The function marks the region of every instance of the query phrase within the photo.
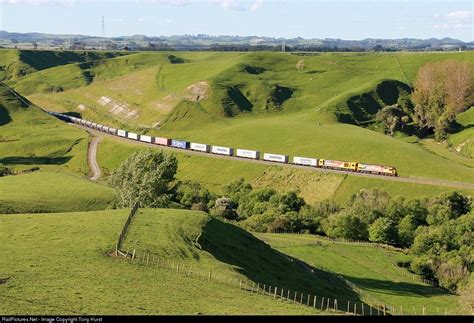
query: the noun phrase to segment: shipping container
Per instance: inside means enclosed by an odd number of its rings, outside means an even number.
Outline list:
[[[267,161],[279,162],[283,163],[287,163],[289,157],[286,155],[272,154],[268,153],[264,153],[264,157],[263,159]]]
[[[122,130],[118,129],[120,130],[117,130],[117,135],[123,137],[127,137],[127,131]]]
[[[151,143],[152,141],[152,137],[144,135],[140,135],[140,141]]]
[[[96,129],[102,131],[102,129],[103,125],[99,124],[98,123]]]
[[[102,129],[102,131],[108,133],[109,131],[109,127],[107,126],[103,126]]]
[[[160,145],[162,145],[169,146],[171,142],[171,139],[164,138],[160,137],[155,137],[154,139],[154,143]]]
[[[86,121],[86,125],[87,127],[91,127],[92,122],[90,121]]]
[[[217,154],[231,156],[233,155],[233,148],[217,146],[212,146],[211,151],[212,153]]]
[[[109,133],[115,135],[117,133],[117,129],[110,127],[108,130]]]
[[[259,151],[247,150],[241,149],[237,149],[236,152],[236,156],[239,157],[245,158],[258,159],[260,155],[260,153]]]
[[[209,152],[209,150],[210,146],[206,144],[194,143],[190,143],[190,149],[192,150],[204,152]]]
[[[81,119],[80,122],[81,125],[86,125],[86,120]]]
[[[293,164],[304,165],[308,166],[312,166],[317,167],[318,163],[317,164],[317,159],[302,157],[293,157]]]
[[[127,135],[128,138],[131,139],[135,140],[139,140],[139,135],[135,133],[130,133],[130,131]]]
[[[91,123],[90,127],[94,129],[98,126],[97,125],[96,123]]]
[[[185,141],[178,140],[172,139],[171,142],[171,146],[174,147],[183,149],[187,149],[189,146],[189,142]]]

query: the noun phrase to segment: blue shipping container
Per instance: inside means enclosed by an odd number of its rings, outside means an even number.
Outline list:
[[[172,139],[171,144],[171,146],[178,148],[180,148],[187,149],[189,145],[189,143],[185,141],[176,140]]]

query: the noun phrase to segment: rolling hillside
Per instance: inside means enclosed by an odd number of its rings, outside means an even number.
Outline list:
[[[64,123],[48,115],[5,86],[0,84],[0,166],[7,166],[19,175],[0,177],[0,213],[42,212],[104,209],[110,204],[113,198],[113,191],[109,188],[91,183],[84,178],[88,171],[86,160],[86,155],[88,140],[87,134]]]
[[[471,165],[448,158],[414,143],[416,138],[393,138],[361,127],[338,122],[365,123],[382,104],[391,104],[401,90],[408,91],[419,67],[426,62],[445,59],[471,60],[473,53],[436,53],[430,54],[410,53],[384,54],[328,53],[305,56],[283,53],[183,53],[139,53],[96,62],[89,69],[90,79],[84,78],[80,64],[66,65],[22,77],[10,82],[20,93],[28,94],[32,101],[48,109],[73,112],[89,119],[145,133],[219,145],[285,154],[393,165],[404,176],[435,178],[472,182],[474,178]],[[38,87],[38,79],[45,79],[49,87],[64,86],[63,91],[56,93]],[[301,58],[305,61],[303,69],[299,71],[294,67]],[[464,132],[456,141],[462,144],[470,133]]]
[[[0,312],[6,315],[20,314],[37,315],[81,315],[93,313],[99,315],[156,314],[318,314],[316,310],[308,307],[275,300],[271,297],[240,291],[236,288],[153,268],[130,262],[122,258],[108,256],[128,215],[129,209],[97,212],[44,214],[0,215],[0,244],[8,251],[0,258]],[[185,239],[187,234],[205,229],[206,239],[214,242],[222,237],[215,230],[218,225],[206,219],[199,213],[188,212],[184,215],[174,210],[145,211],[141,215],[150,217],[137,221],[135,229],[135,243],[138,236],[141,244],[164,254],[169,253],[170,260],[177,256],[181,259],[188,257],[197,264],[199,260],[194,260],[188,250],[198,254],[214,266],[229,266],[225,257],[232,257],[232,249],[246,239],[253,247],[258,242],[247,234],[231,229],[226,232],[234,234],[227,237],[226,243],[216,246],[223,254],[213,251],[208,252],[191,247],[191,242]],[[260,242],[259,246],[273,261],[281,266],[289,262],[284,256],[274,251]],[[244,270],[257,272],[262,269],[247,261]],[[162,229],[155,227],[160,222],[171,228],[166,235],[161,235]],[[234,260],[246,261],[240,252]],[[154,246],[149,241],[154,241],[157,233],[161,236]],[[237,250],[243,251],[245,247],[241,245]],[[200,222],[204,227],[196,226]]]

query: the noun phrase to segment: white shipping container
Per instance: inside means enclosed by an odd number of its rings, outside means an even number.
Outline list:
[[[233,154],[233,150],[232,148],[217,146],[212,146],[211,151],[211,152],[215,154],[226,155],[230,156]]]
[[[98,130],[102,130],[103,125],[99,124],[97,124],[97,128]]]
[[[237,149],[236,154],[236,156],[246,158],[258,159],[260,154],[258,151],[248,150],[241,149]]]
[[[317,159],[302,157],[293,157],[293,163],[295,164],[311,166],[317,166]]]
[[[127,136],[127,132],[123,130],[118,129],[120,130],[117,131],[117,135],[122,137],[126,137]]]
[[[152,141],[152,137],[144,135],[140,135],[140,141],[151,143]]]
[[[208,152],[209,150],[209,145],[205,144],[195,143],[190,143],[190,149],[193,150],[205,152]]]
[[[97,124],[95,123],[91,123],[90,127],[92,128],[96,128],[97,126]]]
[[[288,157],[289,156],[276,154],[264,153],[264,157],[263,159],[267,161],[281,162],[284,163],[288,162]]]
[[[108,132],[109,131],[109,127],[105,126],[103,126],[102,129],[103,132]]]
[[[128,138],[136,140],[138,140],[138,134],[134,133],[128,133]]]

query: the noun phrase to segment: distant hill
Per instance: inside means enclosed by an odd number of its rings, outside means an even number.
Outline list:
[[[451,38],[435,39],[437,38],[423,39],[408,38],[400,39],[375,39],[369,38],[362,40],[347,40],[326,38],[322,39],[315,38],[309,39],[299,38],[282,38],[251,36],[212,36],[204,34],[190,35],[156,36],[135,35],[131,36],[107,37],[101,45],[102,38],[94,36],[80,35],[63,35],[36,33],[19,33],[4,31],[0,31],[0,46],[11,48],[52,49],[103,49],[114,50],[118,49],[135,50],[171,50],[204,50],[237,51],[262,50],[284,51],[397,51],[401,50],[420,51],[445,50],[474,50],[474,42],[465,42]]]

